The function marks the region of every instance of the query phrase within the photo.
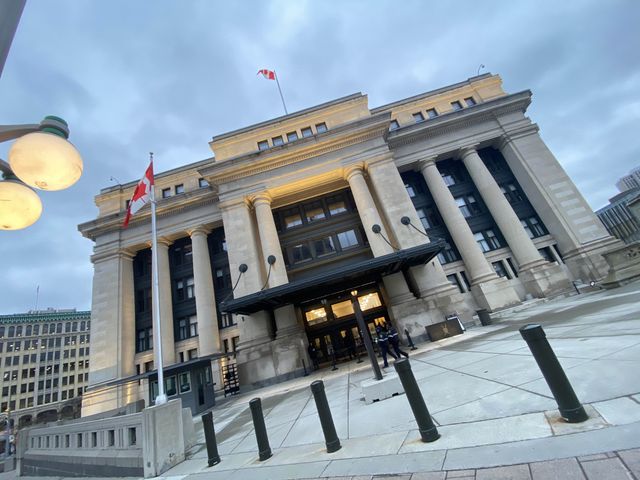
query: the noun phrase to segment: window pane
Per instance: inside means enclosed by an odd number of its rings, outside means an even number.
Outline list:
[[[267,140],[263,140],[263,141],[258,142],[258,149],[262,151],[262,150],[266,150],[269,148],[269,144]]]
[[[350,230],[343,232],[337,233],[339,243],[343,250],[357,245],[359,244],[356,234],[354,230]]]
[[[191,389],[190,374],[187,372],[180,374],[180,393],[185,393],[190,391]]]
[[[358,301],[361,309],[363,311],[382,306],[382,304],[379,295],[375,292],[369,294],[358,297]]]
[[[335,249],[333,238],[330,236],[318,240],[314,240],[313,245],[314,243],[314,249],[317,257],[319,257],[334,253]]]
[[[182,184],[180,184],[175,186],[175,190],[176,194],[180,194],[184,193],[184,185]]]
[[[204,188],[209,186],[209,184],[207,180],[203,178],[200,178],[199,181],[199,187]]]
[[[429,109],[427,110],[428,118],[432,119],[438,116],[436,109]]]
[[[441,175],[446,185],[449,186],[453,185],[457,182],[455,182],[455,178],[451,175],[447,173],[441,173]]]
[[[327,131],[327,127],[325,123],[324,122],[322,123],[316,124],[316,129],[317,133],[323,133]]]
[[[389,130],[391,131],[395,130],[399,128],[399,124],[397,120],[392,120],[390,123],[390,125]]]
[[[352,304],[350,300],[345,301],[341,302],[331,305],[332,312],[336,318],[343,317],[354,313]]]
[[[327,199],[327,203],[330,215],[336,215],[347,211],[346,204],[342,197],[334,198],[336,197]]]
[[[417,195],[413,186],[409,184],[405,184],[405,188],[408,194],[411,198],[413,198]]]
[[[298,139],[298,136],[296,131],[287,133],[287,138],[288,142],[292,142]]]
[[[455,101],[450,103],[454,111],[462,109],[462,106],[460,102],[459,101]]]
[[[298,263],[306,261],[311,259],[311,253],[308,244],[300,244],[292,247],[291,250],[292,251],[293,263]]]
[[[306,127],[301,130],[302,135],[304,138],[313,136],[313,133],[310,127]]]
[[[418,112],[413,114],[414,121],[417,123],[424,121],[424,117],[422,113],[420,112]]]
[[[307,222],[311,222],[321,220],[325,218],[325,214],[321,202],[314,202],[304,206]]]
[[[308,324],[312,325],[324,322],[327,320],[326,313],[325,309],[322,307],[305,312],[305,316]]]
[[[294,211],[292,212],[286,213],[284,217],[285,228],[289,229],[290,228],[297,226],[302,225],[302,219],[298,211]]]
[[[279,137],[274,137],[272,138],[272,142],[273,146],[279,146],[284,144],[284,142],[282,136],[277,136]]]
[[[475,100],[471,97],[469,97],[464,99],[467,106],[472,106],[476,105],[476,104]]]
[[[177,393],[176,386],[176,380],[175,376],[172,376],[165,379],[165,391],[167,396],[177,395],[175,394]]]

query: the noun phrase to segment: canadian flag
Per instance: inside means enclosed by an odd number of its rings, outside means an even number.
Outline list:
[[[135,214],[146,204],[152,200],[152,189],[154,185],[153,165],[153,161],[151,161],[144,175],[138,184],[129,203],[127,210],[125,219],[123,224],[123,228],[127,227],[131,216]]]
[[[275,72],[267,69],[262,69],[258,71],[257,75],[262,74],[262,76],[266,79],[270,80],[274,80],[276,79]]]

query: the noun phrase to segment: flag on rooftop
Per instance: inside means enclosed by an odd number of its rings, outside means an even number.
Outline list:
[[[153,165],[153,161],[152,159],[144,175],[138,184],[129,203],[127,210],[125,219],[123,224],[123,228],[127,227],[131,216],[137,213],[143,206],[151,201],[151,191],[154,184]]]
[[[265,79],[271,80],[275,80],[276,78],[275,71],[270,70],[266,69],[262,69],[258,71],[257,75],[261,74]]]

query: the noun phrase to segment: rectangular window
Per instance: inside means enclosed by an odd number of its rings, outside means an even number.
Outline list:
[[[178,321],[178,339],[181,340],[188,338],[187,320],[188,319],[184,318]]]
[[[470,107],[476,105],[476,103],[473,97],[468,97],[464,99],[465,102],[467,107]]]
[[[292,132],[287,133],[287,140],[288,142],[292,142],[298,140],[298,135],[296,131]]]
[[[544,236],[546,233],[545,229],[536,217],[530,217],[521,221],[521,224],[531,239],[539,237]]]
[[[322,202],[316,201],[305,205],[304,208],[305,213],[307,222],[311,223],[312,222],[322,220],[326,218],[323,207]]]
[[[292,263],[300,263],[308,261],[312,258],[311,252],[308,245],[306,243],[302,243],[291,247]]]
[[[275,148],[275,146],[280,146],[284,144],[284,140],[283,140],[282,136],[272,137],[272,144]]]
[[[190,337],[193,337],[198,336],[197,318],[198,317],[194,315],[189,317],[189,333]]]
[[[302,218],[298,209],[299,208],[295,208],[290,210],[285,211],[283,217],[285,229],[287,229],[302,225]]]
[[[476,233],[475,232],[474,237],[481,248],[483,252],[486,252],[497,249],[501,247],[500,243],[493,230],[489,230],[491,229]]]
[[[314,240],[312,243],[314,248],[316,257],[320,257],[335,253],[335,248],[333,238],[334,237],[328,236],[323,238]]]
[[[503,185],[500,187],[507,200],[511,203],[522,201],[522,196],[518,188],[514,184],[511,183]]]
[[[430,108],[432,109],[427,109],[427,112],[426,110],[429,119],[432,119],[438,116],[438,113],[436,109],[434,108]]]
[[[409,196],[412,198],[416,197],[416,193],[414,187],[410,184],[405,184],[405,188]]]
[[[165,386],[165,391],[167,396],[172,396],[177,394],[176,377],[174,376],[170,376],[164,379]]]
[[[461,212],[465,218],[468,218],[481,213],[481,210],[477,203],[476,198],[472,195],[466,195],[461,197],[456,197],[455,200]]]
[[[424,117],[421,111],[413,114],[413,118],[416,124],[424,121]]]
[[[190,373],[186,372],[185,373],[181,373],[179,376],[179,385],[180,393],[186,393],[190,391],[191,389]]]
[[[171,197],[171,188],[163,188],[162,191],[162,198],[166,198]]]
[[[451,102],[452,109],[455,111],[460,110],[463,108],[460,102],[458,101],[453,101],[455,102]]]
[[[311,127],[306,127],[301,129],[302,137],[305,138],[313,136],[313,133]]]
[[[177,184],[179,185],[175,185],[175,192],[176,194],[180,194],[184,193],[184,185],[182,184]]]
[[[344,250],[359,245],[359,243],[355,230],[346,230],[348,231],[341,232],[337,234],[339,244],[343,251]]]
[[[267,140],[263,140],[258,142],[258,149],[259,151],[263,151],[269,149],[269,144]]]
[[[199,178],[199,187],[202,188],[208,187],[210,186],[209,182],[205,179],[203,178]]]
[[[354,314],[353,306],[351,300],[334,303],[331,307],[333,314],[336,318],[344,317],[345,316]]]
[[[441,173],[441,176],[444,182],[447,186],[451,186],[456,184],[455,177],[452,175],[448,173]]]
[[[322,123],[316,124],[316,132],[319,133],[323,133],[327,131],[328,130],[326,125],[323,121]]]
[[[392,120],[390,123],[389,130],[391,131],[396,130],[401,127],[400,126],[397,120]]]
[[[327,320],[327,316],[326,311],[324,307],[320,307],[315,309],[309,310],[305,312],[305,317],[308,325],[313,325],[325,322]]]
[[[495,271],[499,277],[505,277],[509,279],[510,279],[510,277],[501,260],[496,262],[493,262],[492,265]]]
[[[341,194],[336,196],[328,197],[326,202],[328,209],[330,215],[337,215],[343,213],[347,211],[347,206],[343,196]]]

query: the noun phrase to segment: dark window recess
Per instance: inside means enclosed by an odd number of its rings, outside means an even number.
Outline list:
[[[435,227],[441,225],[440,219],[435,208],[436,207],[423,207],[416,210],[419,218],[425,230],[428,230]]]
[[[467,107],[475,106],[476,105],[476,101],[472,98],[474,97],[468,97],[464,99],[465,102]]]
[[[506,259],[506,260],[512,271],[516,278],[517,276],[518,278],[518,271],[512,259],[510,257]]]
[[[194,298],[194,281],[193,277],[188,277],[174,281],[175,282],[176,301],[182,301]]]
[[[177,184],[179,185],[175,185],[175,192],[176,194],[180,194],[184,193],[184,185],[182,184]]]
[[[311,128],[312,127],[306,127],[301,129],[302,137],[305,138],[313,136],[313,132]]]
[[[416,197],[416,192],[414,186],[410,184],[406,183],[405,186],[405,188],[410,198],[412,198]]]
[[[208,187],[210,186],[209,182],[205,179],[203,178],[199,178],[199,187],[202,188]]]
[[[316,124],[316,132],[319,133],[323,133],[327,131],[328,130],[326,125],[323,121],[322,123]]]
[[[547,261],[553,263],[557,263],[550,249],[550,247],[545,247],[538,250],[542,257]]]
[[[474,195],[470,194],[464,196],[456,197],[455,201],[464,217],[469,218],[482,213],[482,211]]]
[[[523,196],[516,185],[512,183],[508,183],[500,187],[507,200],[512,204],[523,200]],[[493,171],[499,171],[496,167]]]
[[[275,146],[280,146],[284,144],[284,140],[283,140],[282,136],[272,137],[272,144],[275,148]]]
[[[547,234],[546,230],[540,221],[535,217],[529,217],[521,220],[521,224],[531,239],[543,236]]]
[[[415,123],[419,123],[424,121],[424,117],[422,113],[423,112],[417,112],[413,114],[413,116]]]
[[[475,233],[474,237],[481,248],[483,252],[486,252],[500,248],[502,246],[498,238],[492,229],[488,229],[483,231]]]
[[[296,131],[287,133],[287,140],[288,142],[292,142],[298,140],[298,135]]]
[[[392,120],[390,123],[389,130],[391,131],[396,130],[401,127],[400,126],[397,120]]]
[[[452,285],[458,288],[458,290],[462,293],[464,292],[463,288],[456,274],[449,274],[451,275],[447,275],[447,278]]]
[[[445,244],[442,251],[438,255],[438,259],[442,265],[443,264],[450,263],[458,260],[459,256],[456,250],[452,246],[449,242],[445,241]]]
[[[429,119],[432,119],[438,116],[439,115],[436,109],[434,108],[430,108],[432,109],[427,109],[427,112],[426,110]]]
[[[141,352],[153,349],[153,339],[152,328],[146,328],[148,329],[138,330],[137,333],[136,352]]]
[[[269,149],[269,144],[267,140],[263,140],[258,142],[258,150],[263,151]]]
[[[460,102],[458,101],[453,101],[455,102],[451,102],[452,109],[455,111],[460,110],[463,108]]]
[[[171,188],[163,188],[162,191],[162,198],[166,198],[171,197]]]
[[[496,261],[498,262],[493,262],[492,265],[495,271],[499,277],[505,277],[509,279],[510,279],[508,272],[501,261]]]
[[[326,217],[324,210],[323,201],[315,201],[304,205],[303,208],[305,213],[306,221],[309,223],[325,219]]]
[[[448,173],[441,173],[441,176],[444,182],[447,186],[451,186],[456,184],[456,181],[454,176]]]

